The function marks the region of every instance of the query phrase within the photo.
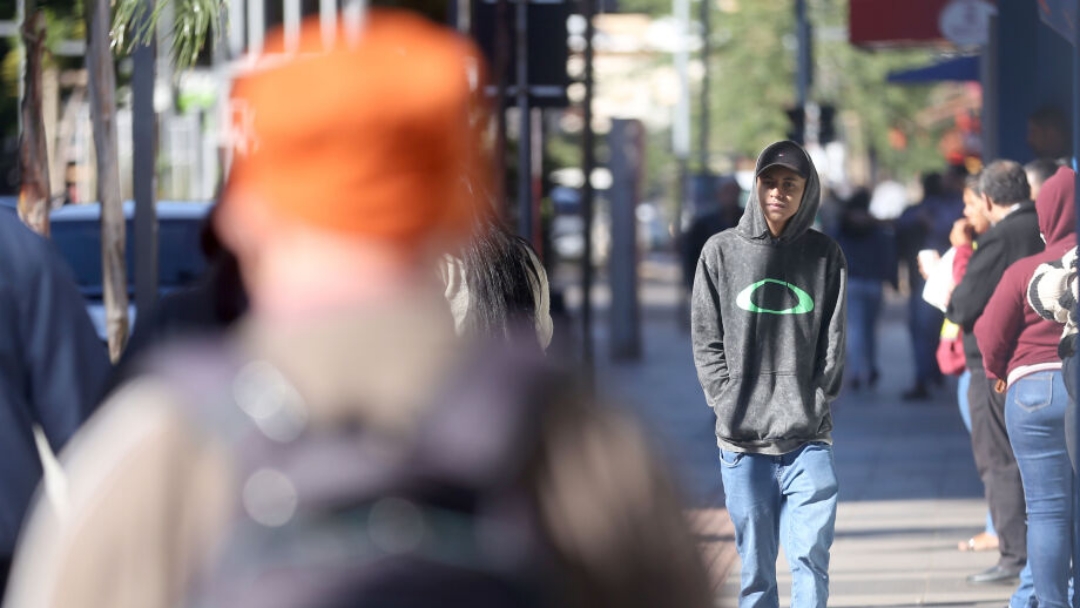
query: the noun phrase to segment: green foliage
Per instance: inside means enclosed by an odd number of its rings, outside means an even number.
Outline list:
[[[846,34],[849,0],[808,0],[808,15],[815,28],[813,101],[835,104],[840,134],[854,154],[874,153],[880,167],[902,178],[928,168],[940,168],[944,161],[937,149],[941,127],[926,128],[915,123],[914,117],[930,104],[933,86],[903,86],[886,84],[888,71],[927,64],[934,58],[930,50],[894,50],[870,52],[849,45]],[[696,20],[700,1],[711,1],[710,114],[710,150],[712,158],[754,158],[767,143],[786,136],[790,125],[784,110],[795,102],[795,33],[794,0],[692,0],[691,13]],[[621,0],[620,12],[642,12],[657,17],[672,14],[673,0]],[[650,162],[671,162],[669,134],[656,134],[650,138]],[[898,151],[889,145],[889,131],[896,128],[907,137],[908,148]],[[700,123],[697,118],[700,91],[691,86],[695,131]],[[675,171],[651,168],[652,177],[659,178]],[[690,165],[696,169],[696,151]]]
[[[935,86],[926,85],[916,86],[887,84],[886,79],[890,71],[924,65],[933,61],[934,53],[929,50],[893,50],[873,52],[855,48],[845,40],[819,40],[815,43],[815,97],[818,101],[834,103],[847,123],[856,125],[858,132],[847,133],[847,139],[854,153],[874,152],[881,167],[902,178],[929,169],[940,170],[945,162],[937,147],[945,125],[921,126],[914,121],[917,115],[932,104]],[[812,4],[812,15],[817,28],[831,27],[847,32],[848,2],[820,1]],[[889,129],[896,129],[907,138],[907,147],[902,150],[893,149],[889,142]]]
[[[165,7],[171,5],[174,12],[173,42],[172,47],[174,66],[179,72],[193,66],[209,36],[220,40],[222,16],[228,6],[224,0],[156,0],[152,10],[148,8],[146,0],[117,0],[115,8],[112,35],[113,48],[129,53],[136,45],[149,42],[156,30],[159,18]]]

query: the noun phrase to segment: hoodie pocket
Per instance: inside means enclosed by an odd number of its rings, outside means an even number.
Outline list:
[[[718,436],[734,443],[748,445],[787,439],[814,438],[820,434],[826,417],[825,401],[819,390],[809,382],[803,382],[794,374],[765,373],[752,377],[748,376],[734,377],[724,384],[716,411]]]

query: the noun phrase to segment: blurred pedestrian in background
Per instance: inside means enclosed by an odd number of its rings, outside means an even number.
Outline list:
[[[438,269],[445,288],[445,295],[450,307],[457,333],[474,339],[487,338],[506,340],[513,338],[512,329],[533,326],[540,350],[546,349],[553,338],[553,324],[550,312],[550,289],[546,271],[536,253],[526,240],[510,233],[490,206],[481,204],[472,235],[457,253],[445,255]]]
[[[1022,166],[1013,161],[1002,160],[991,163],[983,170],[980,180],[982,211],[991,225],[990,229],[980,237],[962,280],[954,289],[945,316],[964,331],[965,354],[971,377],[968,398],[972,429],[972,444],[976,465],[984,484],[999,542],[1000,559],[994,567],[967,578],[972,583],[990,583],[1008,581],[1018,578],[1027,561],[1025,509],[1022,483],[1006,428],[1004,395],[996,392],[986,374],[974,327],[1006,269],[1016,261],[1044,250],[1034,205],[1030,198],[1030,186]]]
[[[808,153],[796,143],[782,140],[765,148],[756,162],[756,187],[736,229],[720,233],[707,241],[698,265],[692,300],[692,342],[698,377],[709,405],[714,409],[726,505],[735,528],[736,546],[742,562],[739,608],[779,606],[776,570],[779,546],[783,546],[792,572],[792,607],[826,607],[829,595],[829,558],[834,535],[838,487],[833,456],[831,403],[841,390],[845,358],[845,339],[847,269],[841,249],[831,238],[811,228],[821,204],[820,178]]]
[[[60,521],[39,509],[24,540],[8,605],[24,607],[309,606],[712,606],[708,583],[669,480],[646,447],[636,427],[607,409],[589,405],[535,354],[500,349],[472,358],[473,343],[459,338],[434,267],[473,230],[475,196],[463,184],[485,184],[491,171],[479,148],[477,49],[452,31],[402,11],[371,9],[358,30],[349,21],[328,32],[317,19],[305,21],[295,39],[273,32],[254,71],[238,75],[230,99],[248,126],[237,146],[215,227],[238,260],[251,308],[224,342],[180,348],[157,356],[150,371],[115,392],[68,453],[72,505],[70,518]]]
[[[930,173],[923,178],[923,200],[904,211],[895,224],[898,256],[906,271],[909,291],[908,310],[908,326],[913,348],[915,375],[913,387],[902,395],[902,399],[914,401],[927,400],[930,396],[930,386],[942,384],[943,377],[935,362],[935,357],[943,315],[921,297],[925,282],[919,270],[918,258],[921,251],[934,252],[939,256],[945,253],[950,246],[949,237],[954,222],[963,215],[963,203],[960,194],[947,189],[944,178],[938,173]]]
[[[1036,158],[1059,160],[1069,156],[1072,152],[1070,135],[1072,131],[1067,115],[1057,106],[1047,105],[1039,108],[1029,116],[1027,124],[1027,142]]]
[[[880,368],[878,363],[876,333],[882,302],[884,283],[898,288],[896,251],[894,236],[889,228],[870,214],[871,193],[866,189],[858,189],[844,203],[835,238],[842,250],[848,265],[847,343],[848,355],[847,373],[849,386],[856,390],[864,386],[874,388],[880,376]]]
[[[717,189],[717,205],[706,210],[695,218],[683,237],[682,252],[684,271],[683,275],[687,282],[687,288],[692,290],[696,271],[701,252],[709,238],[718,233],[736,226],[743,212],[741,205],[742,190],[735,178],[724,178]]]
[[[0,341],[0,442],[3,463],[0,473],[0,592],[6,584],[14,550],[33,494],[42,478],[42,465],[36,445],[33,427],[39,426],[51,451],[58,453],[94,410],[100,398],[110,366],[105,346],[98,337],[87,312],[85,303],[65,263],[50,243],[26,227],[12,211],[0,210],[0,315],[5,328]]]
[[[1060,327],[1055,323],[1042,318],[1026,303],[1028,286],[1039,264],[1058,260],[1076,246],[1075,173],[1063,168],[1046,183],[1036,203],[1039,225],[1046,244],[1045,251],[1017,261],[1006,270],[975,327],[975,332],[989,378],[995,381],[995,392],[1006,394],[1005,415],[1009,439],[1021,473],[1026,503],[1028,564],[1034,590],[1020,590],[1030,595],[1015,598],[1014,605],[1030,605],[1029,600],[1041,607],[1065,608],[1069,606],[1073,527],[1076,510],[1073,499],[1073,475],[1066,446],[1064,418],[1069,398],[1064,383],[1058,351]]]

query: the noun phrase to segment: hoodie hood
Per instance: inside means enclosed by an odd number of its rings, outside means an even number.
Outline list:
[[[803,235],[814,224],[820,205],[820,180],[812,159],[802,146],[789,141],[781,141],[766,147],[758,156],[754,176],[754,182],[749,199],[737,229],[740,234],[748,238],[784,243],[794,240]],[[790,146],[794,145],[803,155],[809,166],[809,174],[801,203],[797,212],[789,221],[781,235],[774,239],[771,234],[758,197],[757,177],[763,167],[763,160],[771,156],[770,151],[782,145]]]
[[[1068,244],[1070,248],[1076,241],[1076,213],[1074,200],[1075,192],[1075,172],[1067,167],[1060,167],[1056,173],[1045,182],[1035,203],[1039,227],[1045,239],[1048,250],[1057,245]]]

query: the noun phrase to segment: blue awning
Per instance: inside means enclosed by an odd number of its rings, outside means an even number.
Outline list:
[[[890,72],[886,80],[891,83],[925,83],[941,81],[980,81],[980,60],[978,55],[961,57],[914,69]]]

